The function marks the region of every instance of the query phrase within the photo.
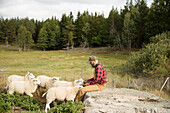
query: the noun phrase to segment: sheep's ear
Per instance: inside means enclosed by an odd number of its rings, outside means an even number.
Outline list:
[[[34,78],[33,81],[36,81]]]
[[[83,81],[85,81],[81,78],[78,80]]]
[[[56,80],[56,78],[54,77],[52,77],[52,80]]]
[[[79,81],[80,80],[75,80],[74,83],[78,83]]]

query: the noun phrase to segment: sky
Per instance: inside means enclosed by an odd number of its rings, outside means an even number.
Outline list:
[[[81,14],[85,11],[89,11],[89,14],[97,12],[97,14],[101,14],[103,13],[106,18],[108,17],[110,10],[111,12],[112,7],[119,9],[117,10],[119,11],[124,8],[124,5],[126,5],[126,0],[0,0],[0,17],[7,18],[17,18],[15,17],[23,18],[28,17],[29,19],[46,20],[47,18],[51,18],[52,16],[56,16],[56,18],[60,20],[63,14],[69,15],[71,11],[72,11],[74,18],[75,19],[78,12],[79,10]],[[150,6],[153,1],[154,0],[145,0],[147,1],[147,5]]]

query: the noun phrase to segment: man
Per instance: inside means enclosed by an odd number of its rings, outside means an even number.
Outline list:
[[[90,55],[89,60],[88,62],[93,66],[91,67],[95,68],[94,77],[93,77],[90,79],[84,81],[85,87],[82,88],[78,93],[76,97],[76,100],[81,101],[83,101],[84,95],[86,92],[97,91],[103,90],[106,86],[107,81],[107,77],[105,68],[100,64],[95,56],[91,56]]]

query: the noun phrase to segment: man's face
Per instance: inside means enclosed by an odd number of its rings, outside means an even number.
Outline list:
[[[90,64],[91,64],[94,69],[96,65],[95,61],[91,61]]]

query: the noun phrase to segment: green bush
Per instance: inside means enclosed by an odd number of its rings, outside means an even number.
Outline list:
[[[52,108],[50,109],[49,113],[79,113],[85,106],[86,105],[81,102],[75,101],[77,102],[68,101],[70,102],[59,104],[61,105],[56,105]]]
[[[18,106],[26,110],[32,111],[37,110],[39,110],[43,108],[37,101],[35,98],[32,98],[28,96],[19,96],[21,95],[14,93],[16,94],[9,95],[11,94],[7,94],[1,93],[0,96],[0,112],[4,112],[5,110],[5,112],[13,108],[11,107],[14,106]]]
[[[10,110],[11,109],[12,109],[11,103],[10,102],[6,102],[6,103],[0,100],[0,113],[6,112]]]
[[[24,109],[33,111],[42,109],[43,107],[39,104],[35,98],[32,98],[28,96],[21,96],[17,104],[22,108]]]
[[[170,53],[170,32],[166,32],[168,33],[163,33],[160,35],[156,35],[155,37],[151,37],[151,43],[147,45],[139,51],[137,52],[133,52],[130,57],[128,61],[125,65],[125,71],[128,72],[132,73],[136,75],[138,75],[142,73],[142,75],[145,74],[157,75],[162,76],[169,76],[169,72],[168,71],[170,70],[168,66]]]

